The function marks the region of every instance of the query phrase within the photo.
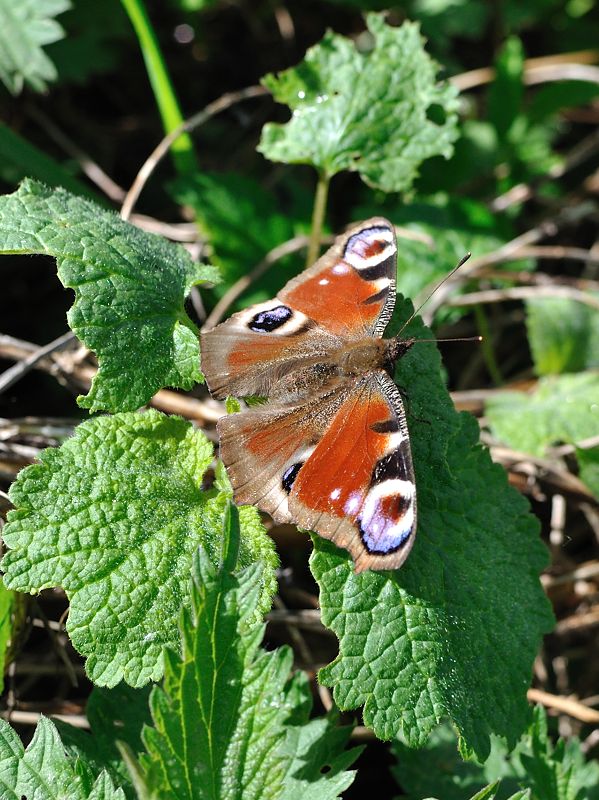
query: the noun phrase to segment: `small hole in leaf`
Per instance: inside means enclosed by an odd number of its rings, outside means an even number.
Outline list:
[[[439,104],[431,104],[427,109],[426,115],[429,120],[438,125],[443,125],[446,121],[446,116],[444,108]]]
[[[320,770],[321,774],[326,774],[331,771],[331,766],[329,765],[324,765]]]

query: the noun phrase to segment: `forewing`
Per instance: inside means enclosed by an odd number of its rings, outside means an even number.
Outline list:
[[[325,329],[336,335],[344,338],[357,339],[366,336],[381,336],[392,314],[395,301],[397,247],[394,229],[390,222],[383,218],[372,218],[356,226],[337,238],[334,245],[311,267],[289,282],[277,296],[284,304],[304,314]]]
[[[252,307],[234,315],[213,329],[201,334],[201,355],[202,369],[211,393],[219,400],[229,395],[244,397],[252,395],[269,396],[272,387],[281,377],[294,371],[301,365],[324,356],[341,343],[338,337],[321,328],[304,314],[275,299]]]
[[[398,390],[386,373],[380,371],[362,376],[346,396],[314,450],[297,473],[290,492],[288,508],[292,519],[302,527],[313,530],[351,552],[357,572],[367,569],[396,569],[404,562],[412,546],[416,527],[416,493],[409,438],[402,400]]]

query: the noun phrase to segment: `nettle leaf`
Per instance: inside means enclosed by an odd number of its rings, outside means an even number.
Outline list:
[[[44,46],[60,40],[64,35],[63,29],[53,18],[71,8],[70,0],[44,0],[43,4],[35,0],[20,0],[16,3],[11,0],[0,0],[0,80],[13,95],[19,95],[25,83],[38,92],[45,92],[48,82],[56,80],[57,74],[54,64],[43,51]]]
[[[486,413],[493,435],[514,449],[542,457],[549,447],[561,443],[576,443],[596,435],[599,424],[599,374],[592,372],[545,377],[540,379],[535,390],[530,393],[509,391],[501,392],[486,402]]]
[[[567,741],[560,738],[554,748],[548,733],[546,711],[538,706],[535,711],[530,738],[530,753],[523,753],[520,758],[523,767],[526,771],[526,784],[530,786],[534,796],[548,800],[597,800],[599,796],[599,765],[594,761],[586,762],[578,739],[574,737]]]
[[[589,306],[571,299],[563,298],[545,298],[526,302],[526,323],[529,342],[537,375],[547,375],[581,371],[588,368],[599,367],[599,312]]]
[[[87,659],[87,671],[93,682],[113,687],[122,679],[136,687],[163,675],[163,646],[179,647],[177,622],[181,607],[188,602],[189,576],[193,552],[201,542],[217,563],[223,552],[222,522],[228,495],[222,491],[201,491],[202,478],[212,459],[212,444],[186,421],[151,411],[142,414],[130,413],[92,419],[80,425],[72,438],[59,448],[43,451],[40,463],[21,471],[9,494],[15,507],[2,534],[9,551],[4,558],[5,582],[11,588],[30,593],[52,586],[63,586],[71,602],[67,629],[74,645]],[[266,534],[253,507],[242,511],[243,534],[239,559],[242,566],[261,560],[265,566],[261,598],[262,611],[268,609],[275,586],[274,571],[278,562],[271,539]]]
[[[405,23],[399,28],[388,27],[381,15],[369,14],[366,22],[374,40],[372,51],[366,53],[359,52],[352,41],[328,31],[321,42],[309,50],[302,64],[277,75],[269,75],[263,81],[277,102],[289,105],[293,118],[285,125],[270,123],[264,127],[259,149],[266,157],[274,161],[311,164],[328,177],[344,170],[357,171],[367,184],[385,191],[405,191],[411,187],[421,162],[434,155],[451,156],[453,142],[457,137],[457,92],[449,84],[436,84],[436,66],[423,49],[423,43],[417,24]]]
[[[25,751],[17,733],[4,720],[0,720],[0,794],[4,800],[33,800],[39,798],[50,800],[125,800],[125,796],[121,789],[115,788],[109,776],[103,771],[95,780],[86,764],[79,759],[67,757],[56,728],[49,719],[41,717],[32,740]]]
[[[192,613],[184,612],[182,624],[183,656],[168,652],[163,688],[155,688],[150,696],[154,727],[143,730],[147,752],[139,759],[144,782],[161,800],[195,798],[262,800],[273,798],[334,798],[353,781],[353,773],[344,770],[358,754],[358,750],[343,752],[349,730],[336,731],[328,722],[306,723],[311,704],[309,686],[301,673],[291,678],[292,654],[287,646],[268,653],[258,648],[265,628],[256,618],[260,595],[260,565],[254,565],[235,575],[224,569],[217,570],[202,551],[194,565],[194,585],[192,593]],[[303,725],[295,724],[298,713],[306,716]],[[236,508],[231,508],[231,525],[235,525]]]
[[[154,393],[165,385],[188,389],[201,379],[197,330],[184,311],[184,298],[194,284],[217,279],[214,267],[196,264],[184,249],[126,223],[116,215],[62,189],[51,189],[35,181],[25,180],[14,194],[0,197],[0,252],[16,254],[35,253],[57,258],[58,276],[64,286],[75,290],[75,302],[68,315],[69,325],[85,345],[97,353],[100,368],[88,395],[78,399],[79,404],[91,410],[130,411],[148,402]]]
[[[79,758],[96,775],[105,770],[116,786],[120,787],[128,798],[136,798],[129,774],[117,746],[117,741],[126,744],[134,754],[139,754],[143,749],[141,738],[142,725],[151,723],[151,717],[148,706],[150,690],[150,686],[136,689],[122,683],[112,689],[101,687],[94,687],[87,701],[85,712],[91,731],[86,731],[56,719],[55,724],[60,734],[62,742],[69,756],[73,758]]]
[[[319,673],[321,682],[333,688],[337,705],[346,711],[363,705],[364,722],[383,740],[402,735],[410,746],[422,746],[442,717],[449,717],[460,734],[462,752],[474,752],[483,760],[488,754],[490,733],[501,735],[513,743],[522,732],[528,717],[526,693],[541,635],[552,627],[552,614],[537,575],[547,561],[547,552],[539,538],[539,527],[525,499],[509,485],[503,468],[493,464],[487,451],[478,444],[478,424],[469,414],[456,414],[440,375],[440,357],[434,345],[422,344],[412,348],[398,364],[397,381],[408,393],[408,416],[419,501],[419,520],[416,544],[405,566],[395,572],[353,572],[351,558],[327,541],[315,535],[311,567],[320,587],[323,622],[339,637],[339,657]],[[405,336],[430,337],[421,322],[413,322]],[[412,305],[404,303],[397,317],[407,319]]]

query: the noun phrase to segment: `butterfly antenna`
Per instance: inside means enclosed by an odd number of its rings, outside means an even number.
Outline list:
[[[478,335],[478,336],[435,339],[434,338],[428,339],[415,339],[414,344],[422,342],[433,342],[437,343],[452,342],[483,342],[483,336]]]
[[[403,325],[397,335],[399,337],[403,331],[441,286],[453,276],[457,270],[461,268],[469,259],[472,253],[468,252],[462,257],[458,263],[434,288]]]

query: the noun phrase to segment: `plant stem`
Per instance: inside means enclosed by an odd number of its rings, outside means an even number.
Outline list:
[[[318,258],[320,246],[323,223],[325,215],[330,178],[324,172],[320,172],[319,174],[315,197],[311,227],[310,240],[307,254],[306,265],[308,267],[312,265]]]
[[[163,123],[164,130],[168,134],[184,122],[183,118],[155,33],[148,16],[143,0],[121,0],[136,33],[142,52],[150,82]],[[175,168],[179,174],[188,174],[196,170],[198,166],[191,137],[185,132],[172,144],[172,155]]]
[[[482,338],[481,346],[483,358],[491,379],[496,386],[501,386],[504,380],[494,354],[490,336],[490,331],[486,315],[481,304],[476,304],[474,308],[475,317],[478,331]]]

